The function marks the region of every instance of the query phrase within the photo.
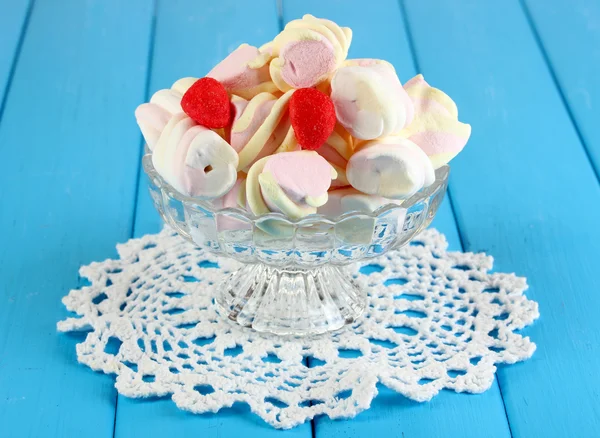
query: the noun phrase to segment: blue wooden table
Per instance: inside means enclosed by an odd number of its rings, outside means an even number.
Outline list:
[[[215,1],[173,0],[0,0],[0,437],[237,437],[241,436],[352,437],[600,437],[600,262],[600,79],[600,2],[596,0],[291,0]],[[78,284],[78,266],[116,256],[115,243],[158,230],[161,223],[150,202],[140,168],[142,141],[132,110],[155,91],[184,76],[201,76],[243,41],[257,46],[272,38],[286,22],[307,13],[329,18],[355,31],[349,57],[376,57],[393,62],[403,83],[418,72],[456,99],[463,120],[473,125],[473,135],[465,151],[453,162],[449,195],[435,221],[455,250],[484,251],[496,257],[496,270],[528,276],[528,296],[540,303],[541,319],[525,331],[539,346],[531,361],[499,368],[492,388],[481,396],[443,392],[429,403],[417,404],[383,388],[370,409],[352,420],[332,421],[323,417],[284,433],[270,428],[241,404],[212,415],[193,415],[179,411],[169,399],[133,400],[116,395],[112,376],[100,375],[76,363],[75,346],[82,337],[56,334],[56,322],[67,315],[59,299]]]

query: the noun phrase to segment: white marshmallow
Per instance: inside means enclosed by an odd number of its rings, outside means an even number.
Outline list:
[[[136,120],[146,142],[150,150],[153,150],[159,138],[162,131],[170,119],[171,115],[167,110],[153,103],[145,103],[138,106],[135,111]]]
[[[152,157],[154,166],[160,175],[178,191],[184,195],[206,199],[212,199],[222,196],[229,191],[236,182],[237,174],[238,155],[229,144],[213,131],[197,124],[183,113],[178,113],[171,118],[165,127],[157,143]]]
[[[337,70],[331,81],[331,96],[339,122],[356,138],[366,140],[386,136],[400,131],[412,115],[412,108],[406,107],[412,105],[400,83],[392,66],[386,63],[375,63],[370,65],[350,65]]]
[[[354,188],[345,188],[333,190],[328,192],[328,200],[326,204],[318,208],[317,213],[330,217],[336,217],[345,213],[352,212],[372,213],[382,206],[389,204],[401,205],[403,201],[386,198],[379,196],[366,194],[359,191]]]
[[[347,177],[351,185],[362,192],[372,195],[376,195],[393,199],[404,199],[408,198],[423,188],[432,184],[435,180],[435,173],[431,162],[425,153],[415,144],[409,140],[399,137],[388,137],[364,143],[350,159],[346,171]]]
[[[174,114],[178,113],[183,112],[181,105],[182,94],[172,89],[162,89],[153,94],[149,102],[159,106],[167,110],[170,114]]]
[[[153,94],[149,103],[145,103],[137,107],[135,112],[136,120],[147,144],[150,150],[153,151],[160,135],[169,120],[175,114],[184,112],[181,106],[182,97],[190,86],[198,79],[194,78],[182,78],[175,82],[171,89],[162,89]]]

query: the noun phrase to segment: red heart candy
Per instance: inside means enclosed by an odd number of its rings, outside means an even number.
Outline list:
[[[199,124],[208,128],[223,128],[229,125],[230,119],[230,104],[229,97],[225,88],[220,82],[212,78],[206,77],[198,80],[191,86],[183,96],[181,102],[181,106],[184,112],[191,118]]]
[[[322,146],[334,130],[336,122],[336,117],[334,105],[331,99],[325,94],[314,88],[303,88],[295,91],[290,100],[289,106],[289,110],[291,122],[296,138],[302,149],[307,150],[315,150]]]

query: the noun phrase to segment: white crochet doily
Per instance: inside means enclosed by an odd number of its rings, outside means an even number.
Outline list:
[[[197,413],[215,412],[238,401],[247,403],[253,412],[277,428],[290,428],[323,413],[331,418],[352,417],[369,407],[379,382],[411,399],[425,402],[445,388],[460,392],[481,392],[491,387],[497,363],[513,363],[530,357],[536,346],[527,338],[515,333],[538,318],[538,304],[523,296],[527,281],[513,274],[490,273],[492,258],[483,254],[449,252],[443,235],[432,229],[421,234],[409,247],[349,267],[368,288],[369,305],[362,319],[338,332],[311,338],[282,338],[252,331],[220,318],[212,303],[213,290],[224,273],[240,266],[236,262],[215,256],[184,241],[168,228],[159,233],[118,245],[120,260],[108,260],[82,267],[80,273],[91,283],[63,297],[63,304],[78,315],[58,323],[59,331],[89,331],[85,341],[77,345],[77,359],[94,370],[116,374],[116,390],[128,397],[171,396],[178,407]]]

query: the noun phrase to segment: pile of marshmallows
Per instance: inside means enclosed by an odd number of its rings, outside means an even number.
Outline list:
[[[462,150],[470,135],[471,126],[459,122],[456,104],[440,90],[430,87],[420,74],[402,86],[391,63],[375,59],[346,59],[352,36],[351,29],[306,14],[302,19],[290,22],[274,40],[259,48],[243,44],[223,60],[204,78],[182,78],[171,87],[154,93],[150,102],[139,106],[134,113],[152,155],[153,165],[162,178],[183,195],[211,201],[216,208],[242,207],[257,216],[271,212],[280,212],[294,219],[317,213],[336,216],[348,211],[371,212],[385,204],[401,202],[435,181],[435,170],[447,163]]]

